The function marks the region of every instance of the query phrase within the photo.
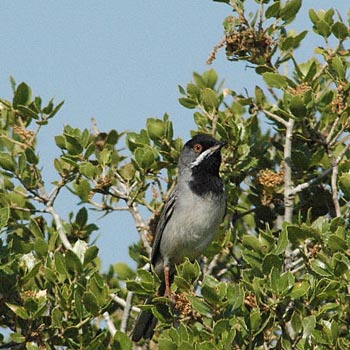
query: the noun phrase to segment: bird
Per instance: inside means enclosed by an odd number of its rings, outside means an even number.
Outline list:
[[[201,133],[196,135],[185,144],[179,157],[177,182],[164,205],[157,226],[151,254],[151,264],[155,273],[160,277],[161,284],[157,294],[172,297],[171,282],[175,273],[175,266],[182,263],[186,257],[192,262],[203,253],[206,248],[212,241],[220,224],[223,220],[226,212],[226,196],[224,184],[219,174],[221,162],[221,150],[227,143],[223,141],[219,141],[210,135]],[[131,336],[133,341],[137,342],[143,338],[148,339],[152,338],[157,321],[151,310],[142,310],[136,320]],[[151,297],[146,300],[146,304],[152,303]]]

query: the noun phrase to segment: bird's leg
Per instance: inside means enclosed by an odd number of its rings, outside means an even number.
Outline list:
[[[164,295],[170,297],[172,296],[172,293],[170,287],[170,268],[167,266],[165,266],[164,269],[165,288],[165,292]]]

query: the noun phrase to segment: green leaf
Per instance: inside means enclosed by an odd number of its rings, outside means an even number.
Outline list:
[[[271,272],[272,268],[275,268],[281,271],[283,263],[282,259],[276,255],[272,254],[269,254],[265,256],[262,263],[262,272],[267,275]]]
[[[30,318],[29,315],[24,307],[8,303],[6,303],[7,307],[11,309],[17,316],[25,320],[26,320]]]
[[[196,107],[198,103],[194,100],[186,97],[181,97],[183,98],[179,98],[179,100],[180,104],[186,108],[191,109],[197,108]]]
[[[124,333],[118,330],[114,337],[114,341],[119,345],[119,349],[124,350],[131,350],[133,347],[132,341],[130,339],[127,334]]]
[[[94,246],[90,246],[86,251],[84,255],[84,266],[85,266],[94,260],[98,255],[99,250],[98,247]]]
[[[23,82],[19,84],[15,92],[15,94],[13,100],[13,105],[16,109],[19,105],[27,106],[30,102],[32,97],[32,92],[31,88],[25,83]]]
[[[90,197],[90,193],[91,189],[89,181],[83,178],[84,179],[80,179],[79,183],[76,182],[73,184],[75,192],[83,202],[88,202]]]
[[[75,273],[81,273],[82,271],[83,270],[81,261],[77,255],[77,254],[72,251],[68,250],[65,256],[65,264],[68,270]]]
[[[118,170],[119,173],[123,178],[124,179],[128,181],[132,180],[134,178],[136,171],[136,170],[133,164],[131,163],[127,163]]]
[[[11,340],[16,343],[19,344],[24,343],[26,341],[26,337],[19,333],[11,333],[10,336]]]
[[[281,16],[282,19],[287,23],[291,22],[295,17],[301,7],[302,3],[302,0],[288,0],[282,8],[280,12]]]
[[[148,118],[146,123],[147,127],[147,131],[149,135],[149,137],[153,140],[157,140],[162,138],[164,134],[164,124],[162,120],[153,118]]]
[[[310,19],[315,26],[320,19],[317,14],[315,10],[314,9],[310,9],[309,11],[309,15]]]
[[[249,315],[250,321],[250,325],[252,330],[256,330],[258,329],[261,322],[261,314],[259,309],[257,308],[256,308],[252,310]]]
[[[39,116],[37,112],[32,110],[32,109],[26,106],[20,105],[18,105],[17,108],[23,115],[37,120],[39,119]]]
[[[84,227],[86,225],[88,218],[88,213],[86,208],[84,207],[82,207],[78,212],[76,216],[76,223],[77,223],[79,227]]]
[[[48,119],[52,118],[56,115],[63,105],[64,103],[64,101],[63,101],[59,103],[49,114],[47,118]]]
[[[310,285],[309,282],[305,281],[298,283],[296,283],[291,291],[291,293],[289,294],[292,299],[297,299],[302,297],[306,295],[310,289]]]
[[[267,9],[265,13],[266,18],[272,18],[272,17],[276,18],[280,17],[280,13],[281,5],[280,1],[276,1],[269,7]]]
[[[306,117],[307,111],[303,99],[299,96],[295,96],[291,99],[290,103],[290,107],[289,105],[292,114],[296,117],[299,118]]]
[[[328,38],[330,36],[331,32],[331,28],[328,23],[322,20],[321,20],[317,22],[316,27],[316,32],[320,34],[322,36],[326,38]]]
[[[135,278],[136,275],[134,270],[129,267],[126,263],[121,262],[114,265],[113,266],[115,272],[118,276],[119,279],[124,280],[131,279]]]
[[[174,343],[173,340],[165,338],[160,338],[158,343],[159,349],[160,350],[178,350],[177,344]]]
[[[37,238],[34,244],[34,248],[37,253],[39,257],[45,257],[48,252],[48,245],[46,241],[42,238]]]
[[[334,70],[336,72],[337,76],[340,80],[344,80],[346,76],[346,67],[343,62],[341,58],[338,56],[336,56],[331,62],[331,66]]]
[[[334,252],[341,251],[346,251],[347,249],[348,248],[345,240],[335,234],[333,234],[329,236],[327,244],[330,249]]]
[[[342,22],[337,22],[333,24],[332,29],[331,29],[333,34],[335,35],[337,39],[342,40],[346,39],[349,35],[349,31],[346,25]]]
[[[277,88],[281,89],[282,88],[286,88],[288,85],[287,78],[277,73],[267,72],[266,72],[262,74],[264,80],[268,86],[273,88]]]
[[[137,148],[135,151],[135,159],[141,169],[145,171],[151,168],[154,163],[156,159],[154,150],[153,150],[149,147],[145,146],[144,148]]]
[[[339,178],[339,184],[340,188],[344,195],[345,199],[349,201],[350,199],[350,173],[342,173],[340,177]]]
[[[214,89],[216,84],[218,80],[218,76],[214,68],[203,73],[203,79],[205,82],[207,87],[211,89]]]
[[[94,315],[94,316],[98,314],[99,310],[99,309],[96,297],[90,292],[85,292],[83,295],[83,303],[87,311],[88,311]]]
[[[81,173],[81,174],[85,176],[89,179],[94,179],[97,175],[97,171],[98,173],[97,167],[95,166],[90,162],[83,162],[79,164],[79,170]]]
[[[211,309],[207,303],[202,299],[196,296],[188,295],[187,296],[187,297],[194,309],[204,316],[211,317]]]
[[[311,335],[316,326],[316,317],[312,315],[312,316],[305,317],[302,319],[303,331],[303,337],[305,338]]]
[[[10,216],[10,211],[9,207],[2,207],[4,208],[0,208],[0,228],[7,226],[8,221]]]
[[[2,152],[0,154],[0,167],[11,172],[14,172],[16,169],[16,164],[12,157],[9,154]]]

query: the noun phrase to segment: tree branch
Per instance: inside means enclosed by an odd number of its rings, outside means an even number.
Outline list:
[[[115,302],[121,306],[121,307],[125,308],[127,306],[127,302],[122,298],[120,297],[116,294],[110,294],[110,295],[114,302]],[[132,305],[131,310],[138,313],[142,310],[141,309],[135,306],[133,306]]]
[[[117,330],[108,312],[107,311],[103,313],[103,317],[106,323],[108,329],[111,334],[112,338],[114,337],[117,331]]]
[[[56,228],[63,245],[67,250],[72,250],[72,246],[69,241],[66,235],[66,233],[60,217],[52,205],[48,205],[50,206],[47,206],[47,212],[49,212],[52,216],[56,225]]]
[[[291,158],[292,148],[292,140],[294,124],[294,119],[290,118],[286,125],[286,138],[284,148],[284,186],[285,184],[284,194],[285,216],[284,218],[286,222],[291,222],[292,220],[294,205],[293,185],[292,180]]]
[[[121,332],[126,333],[127,329],[128,322],[132,308],[132,304],[133,296],[134,296],[133,292],[129,291],[127,295],[126,302],[125,301],[124,311],[122,317],[121,324],[120,328]]]
[[[265,109],[262,109],[261,111],[276,121],[282,124],[287,128],[288,128],[288,123],[290,122],[288,122],[281,117]]]

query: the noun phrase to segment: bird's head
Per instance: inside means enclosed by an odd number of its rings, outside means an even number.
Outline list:
[[[218,141],[210,135],[204,134],[199,134],[195,136],[185,144],[180,156],[179,163],[180,168],[188,168],[192,170],[192,173],[201,172],[209,173],[214,175],[218,175],[221,161],[221,149],[227,142]]]

